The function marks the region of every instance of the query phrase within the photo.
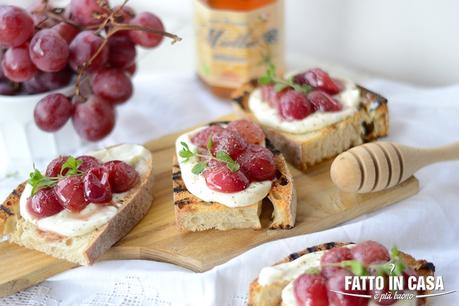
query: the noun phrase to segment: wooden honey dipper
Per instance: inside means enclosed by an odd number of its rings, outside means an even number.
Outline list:
[[[330,173],[332,181],[340,189],[347,192],[355,192],[362,193],[378,191],[395,186],[409,178],[419,169],[436,162],[459,159],[459,143],[455,143],[450,145],[429,149],[423,149],[387,142],[374,142],[358,146],[338,155],[331,165]]]

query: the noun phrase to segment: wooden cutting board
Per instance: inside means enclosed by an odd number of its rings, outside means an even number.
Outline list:
[[[265,228],[260,230],[235,230],[227,232],[211,231],[195,233],[180,233],[175,229],[174,210],[172,196],[171,166],[175,140],[181,132],[146,143],[146,147],[153,153],[156,178],[154,193],[155,200],[148,214],[127,236],[116,244],[102,259],[144,259],[162,261],[179,265],[198,272],[206,271],[262,243],[282,238],[320,231],[337,225],[346,221],[395,203],[417,193],[419,189],[418,180],[413,177],[402,184],[386,191],[369,194],[352,194],[340,192],[332,183],[329,176],[330,162],[325,162],[312,168],[306,175],[291,167],[298,196],[298,204],[296,226],[289,230],[268,230],[269,207],[264,208],[262,218]],[[38,283],[58,273],[72,268],[77,265],[61,260],[55,259],[41,253],[4,242],[0,244],[0,296],[9,295]]]

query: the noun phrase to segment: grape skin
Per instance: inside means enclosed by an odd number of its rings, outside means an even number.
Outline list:
[[[4,73],[7,78],[13,81],[17,82],[21,82],[29,80],[34,77],[38,70],[37,69],[32,62],[30,58],[28,49],[28,45],[24,45],[20,47],[10,48],[5,52],[2,61],[2,68]]]
[[[21,8],[15,6],[7,5],[0,5],[0,45],[11,47],[17,47],[25,43],[32,35],[34,31],[34,23],[32,18],[26,11]]]
[[[29,51],[32,62],[42,71],[51,72],[56,72],[62,70],[67,65],[69,53],[68,43],[55,31],[51,29],[45,29],[36,33],[32,39],[30,44]]]
[[[73,111],[73,106],[67,97],[59,93],[51,94],[45,97],[38,102],[35,108],[34,112],[34,116],[35,122],[39,128],[45,131],[49,132],[53,132],[58,130],[65,125],[65,124],[71,116]]]
[[[129,32],[129,36],[134,43],[143,47],[148,48],[152,48],[158,46],[162,42],[163,36],[161,35],[144,31],[139,31],[131,30]],[[164,31],[164,26],[161,20],[155,15],[151,13],[147,12],[142,12],[133,18],[130,22],[130,24],[144,27],[161,31]]]
[[[69,84],[71,80],[73,75],[71,69],[67,68],[57,72],[39,72],[31,79],[27,81],[23,82],[23,87],[26,93],[30,94],[34,94],[41,93],[58,89],[63,87]]]
[[[14,85],[16,84],[9,81],[0,81],[0,95],[12,96],[16,94],[18,91],[18,86]]]
[[[109,38],[108,42],[109,50],[109,62],[112,67],[119,68],[125,68],[135,64],[136,54],[136,50],[135,46],[132,42],[127,35],[122,35],[123,32],[119,32]]]
[[[92,81],[92,86],[94,93],[98,96],[106,100],[116,104],[122,103],[128,100],[132,96],[133,88],[131,80],[123,70],[114,68],[110,68],[99,71],[94,74]]]
[[[75,111],[72,120],[73,125],[77,133],[84,139],[91,141],[96,141],[101,139],[108,135],[113,129],[115,121],[115,112],[112,105],[108,102],[92,94],[85,103],[78,103],[75,107]]]
[[[83,31],[78,34],[71,43],[69,48],[70,50],[70,54],[69,58],[70,66],[76,71],[78,71],[78,68],[82,66],[90,60],[90,59],[96,52],[103,42],[102,38],[91,31]],[[109,49],[105,46],[104,47],[95,59],[94,59],[89,67],[90,70],[95,70],[101,67],[107,62]]]
[[[79,32],[79,29],[67,23],[63,22],[62,22],[52,27],[52,30],[56,31],[69,45],[71,42]]]
[[[95,25],[99,24],[103,21],[105,16],[109,13],[108,8],[108,0],[71,0],[70,5],[70,12],[73,20],[82,25]],[[96,18],[99,14],[100,18]]]

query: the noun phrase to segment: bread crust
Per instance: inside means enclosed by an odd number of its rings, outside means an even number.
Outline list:
[[[20,184],[8,197],[0,207],[0,232],[8,236],[10,243],[15,243],[25,247],[43,252],[49,255],[82,265],[87,265],[91,264],[114,244],[128,233],[145,215],[148,211],[153,201],[153,188],[154,176],[152,166],[152,158],[150,158],[148,164],[148,169],[142,177],[137,185],[126,193],[124,200],[124,204],[120,207],[116,215],[100,228],[90,233],[76,237],[65,237],[52,233],[42,231],[36,226],[23,219],[19,212],[20,198],[26,183]]]
[[[257,86],[256,81],[245,85],[238,89],[233,96],[234,98],[236,109],[241,115],[259,123],[263,128],[268,139],[281,151],[288,161],[300,170],[305,171],[310,167],[327,159],[332,158],[350,148],[379,138],[388,135],[389,131],[389,115],[387,103],[387,99],[357,84],[360,91],[360,102],[358,111],[352,116],[314,132],[302,134],[296,134],[284,132],[262,124],[257,120],[255,115],[249,110],[249,98],[251,93]]]
[[[281,295],[282,291],[289,281],[279,281],[266,286],[260,285],[257,278],[250,284],[249,291],[248,306],[278,306],[282,304]],[[435,271],[435,266],[431,263],[424,260],[417,260],[410,255],[402,252],[400,252],[401,259],[410,267],[415,270],[418,276],[433,276]],[[320,251],[324,251],[339,247],[343,247],[350,244],[349,242],[330,242],[328,243],[322,244],[315,246],[309,247],[299,252],[292,253],[287,257],[276,263],[272,266],[292,261],[306,254]],[[423,306],[427,305],[427,298],[422,298],[417,300],[417,306]],[[424,291],[417,291],[418,295],[429,293]]]
[[[174,156],[173,161],[172,174],[174,201],[174,206],[177,228],[182,231],[199,231],[211,229],[224,230],[243,228],[261,229],[261,225],[259,217],[262,205],[262,201],[248,206],[231,208],[219,203],[213,202],[206,202],[195,196],[188,191],[183,180],[176,156]],[[292,176],[285,160],[281,153],[271,145],[268,140],[265,146],[273,152],[277,171],[276,178],[273,183],[270,192],[266,198],[273,204],[273,219],[269,227],[272,229],[288,229],[293,227],[295,223],[297,200]]]

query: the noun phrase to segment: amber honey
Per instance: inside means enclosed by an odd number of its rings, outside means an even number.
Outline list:
[[[195,0],[195,19],[197,62],[197,72],[199,77],[214,95],[229,99],[234,90],[243,84],[259,77],[265,70],[267,61],[274,63],[279,71],[283,71],[283,0]]]

